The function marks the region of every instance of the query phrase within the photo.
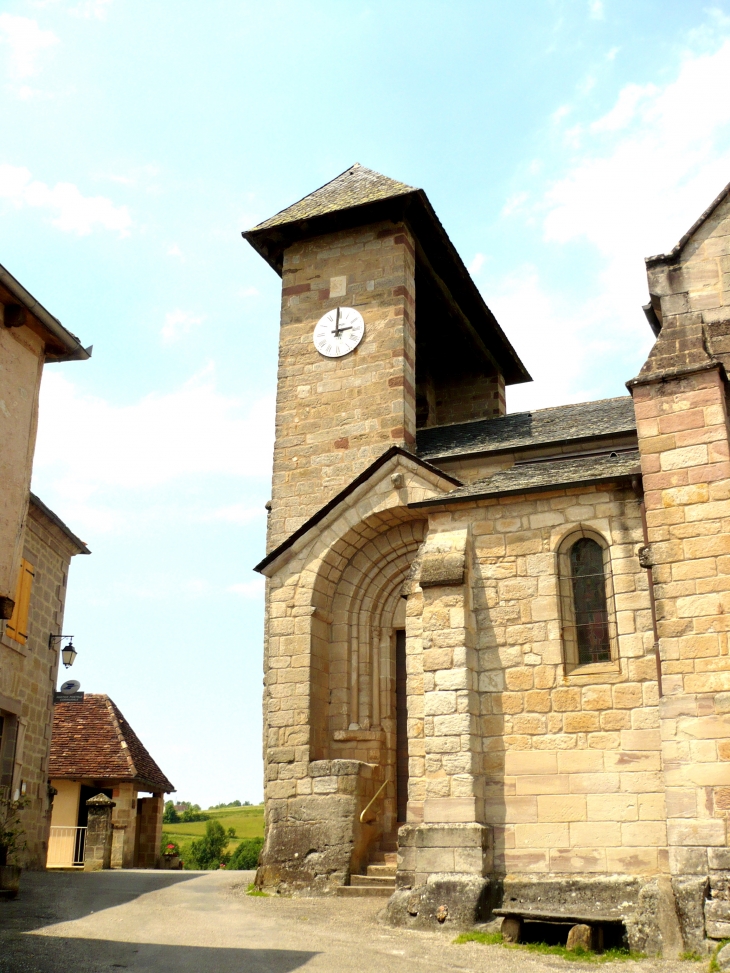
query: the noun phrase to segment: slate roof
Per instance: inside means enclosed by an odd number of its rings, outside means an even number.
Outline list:
[[[632,400],[629,395],[613,398],[507,415],[495,418],[422,429],[417,431],[417,453],[424,459],[432,460],[471,454],[481,454],[506,451],[636,432],[636,423]]]
[[[355,163],[354,165],[318,189],[253,228],[251,232],[267,229],[300,220],[307,219],[417,191],[416,188],[395,180]]]
[[[49,778],[92,778],[96,780],[134,781],[147,791],[170,793],[176,789],[163,773],[112,700],[105,694],[88,694],[80,702],[60,702],[55,704],[49,766]]]
[[[488,307],[423,191],[356,164],[323,186],[254,227],[243,232],[242,236],[279,275],[283,275],[283,254],[296,241],[381,222],[405,223],[410,229],[416,245],[416,260],[419,268],[430,276],[449,303],[453,302],[487,350],[492,365],[502,372],[507,385],[530,381],[530,375]]]
[[[438,497],[412,503],[410,507],[426,507],[459,501],[544,491],[560,488],[592,484],[603,481],[613,481],[617,479],[628,479],[640,473],[639,451],[634,449],[623,452],[614,452],[607,454],[521,463]]]

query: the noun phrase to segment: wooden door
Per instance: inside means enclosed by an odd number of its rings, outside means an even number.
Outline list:
[[[397,794],[397,820],[399,825],[406,821],[408,794],[408,742],[407,719],[406,664],[406,635],[405,630],[396,630],[396,772]]]

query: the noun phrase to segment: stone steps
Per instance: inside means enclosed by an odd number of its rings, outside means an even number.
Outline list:
[[[370,864],[367,868],[366,875],[371,877],[386,878],[394,878],[396,873],[397,866],[394,862],[393,864]]]
[[[397,865],[397,853],[383,850],[373,852],[365,874],[351,876],[350,885],[341,887],[336,890],[337,896],[352,897],[390,897],[395,890],[395,877]]]
[[[395,887],[385,886],[352,886],[341,886],[336,889],[336,895],[340,897],[376,897],[389,898],[393,893]]]

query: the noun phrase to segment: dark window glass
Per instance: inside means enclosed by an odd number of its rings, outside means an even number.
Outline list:
[[[598,543],[588,538],[581,538],[572,545],[570,552],[570,562],[579,664],[610,661],[610,647],[605,577],[603,563],[603,552]]]

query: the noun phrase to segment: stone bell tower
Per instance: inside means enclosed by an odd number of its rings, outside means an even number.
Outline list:
[[[268,550],[275,548],[392,445],[415,451],[416,427],[504,413],[504,381],[525,381],[529,378],[478,293],[422,191],[356,165],[316,191],[243,235],[283,278],[275,442]],[[314,345],[314,329],[324,314],[338,308],[353,308],[364,318],[364,336],[352,353],[328,358]],[[415,321],[418,289],[419,341]]]

